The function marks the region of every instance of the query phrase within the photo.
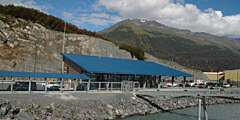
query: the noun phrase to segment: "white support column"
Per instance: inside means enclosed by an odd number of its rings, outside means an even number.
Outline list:
[[[47,94],[47,87],[48,83],[47,78],[45,78],[45,91]]]
[[[69,83],[69,87],[67,87],[71,89],[72,87],[72,80],[70,78]]]
[[[160,88],[161,84],[159,82],[158,85],[158,91]]]
[[[60,88],[61,92],[63,92],[63,88],[64,78],[62,78],[60,84]]]
[[[13,87],[14,81],[12,76],[11,78],[12,82],[11,83],[11,94],[13,94]]]
[[[68,89],[69,87],[68,86],[69,82],[68,84],[68,79],[67,77],[66,83],[66,87],[64,88]],[[65,81],[64,82],[65,84]]]
[[[140,83],[138,81],[138,90],[140,90]]]
[[[113,83],[111,83],[111,92],[113,88]]]
[[[121,83],[121,91],[123,91],[123,80]]]
[[[146,87],[146,80],[143,85],[143,89],[147,88]]]
[[[90,89],[90,78],[87,85],[87,91],[91,90]]]
[[[77,87],[78,83],[77,79],[75,79],[74,89],[75,93],[77,91]]]
[[[31,93],[31,78],[29,76],[29,89],[28,90],[30,95]]]
[[[106,87],[108,88],[106,88],[108,92],[109,88],[109,83],[108,81]]]
[[[101,87],[100,89],[101,85],[101,82],[99,82],[98,86],[98,90],[101,90]]]

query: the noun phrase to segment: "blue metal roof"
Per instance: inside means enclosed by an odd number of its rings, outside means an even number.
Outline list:
[[[182,72],[156,63],[147,61],[139,61],[126,59],[112,58],[103,57],[93,56],[89,56],[76,54],[72,54],[60,53],[67,59],[68,59],[80,67],[85,70],[89,73],[98,73],[117,74],[125,74],[144,75],[152,75],[171,76],[181,76],[192,77],[192,75],[187,73]]]
[[[3,77],[28,77],[43,78],[76,78],[85,79],[89,79],[89,77],[84,74],[71,74],[55,73],[48,73],[32,72],[23,72],[7,71],[0,71],[0,76]]]

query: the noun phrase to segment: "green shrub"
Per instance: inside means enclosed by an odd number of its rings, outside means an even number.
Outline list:
[[[144,60],[145,59],[144,56],[144,51],[142,49],[134,47],[124,44],[121,44],[119,45],[120,49],[128,50],[126,51],[130,52],[132,57],[134,56],[139,60]]]

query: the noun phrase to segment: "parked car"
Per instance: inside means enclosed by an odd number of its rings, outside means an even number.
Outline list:
[[[185,84],[185,87],[193,87],[189,84]]]
[[[173,84],[169,82],[168,84],[167,82],[167,86],[170,87],[176,87],[177,85],[178,84],[174,83]]]
[[[206,83],[209,89],[213,89],[218,88],[219,84],[218,86],[218,83]]]
[[[224,88],[228,88],[232,86],[229,84],[223,84],[222,88],[223,87]]]
[[[13,85],[13,90],[16,91],[28,91],[29,89],[29,82],[15,82]],[[31,82],[31,90],[33,91],[37,90],[36,82]],[[8,88],[8,90],[11,90],[11,85],[9,85]]]
[[[47,90],[51,90],[58,91],[60,87],[60,81],[48,81],[47,86],[44,82],[43,86],[45,87],[46,85],[47,89]]]
[[[208,86],[209,85],[205,84],[202,83],[198,85],[198,88],[208,88]]]
[[[177,84],[178,87],[184,87],[184,84],[182,83]]]
[[[196,84],[194,82],[190,82],[186,84],[188,85],[187,86],[191,87],[195,87]]]

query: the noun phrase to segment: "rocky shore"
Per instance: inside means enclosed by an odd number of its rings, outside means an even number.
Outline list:
[[[82,120],[89,119],[93,120],[106,119],[112,119],[123,118],[134,115],[144,115],[157,113],[159,112],[170,111],[178,109],[183,109],[187,107],[197,106],[197,97],[183,96],[173,96],[155,94],[153,95],[140,94],[146,99],[139,98],[137,93],[80,93],[76,94],[70,93],[65,93],[63,94],[15,94],[11,95],[7,94],[0,94],[0,119],[33,120],[40,120],[44,119],[51,120],[66,120],[77,119]],[[239,103],[240,97],[221,97],[223,98],[215,97],[206,97],[207,104],[212,104]]]

